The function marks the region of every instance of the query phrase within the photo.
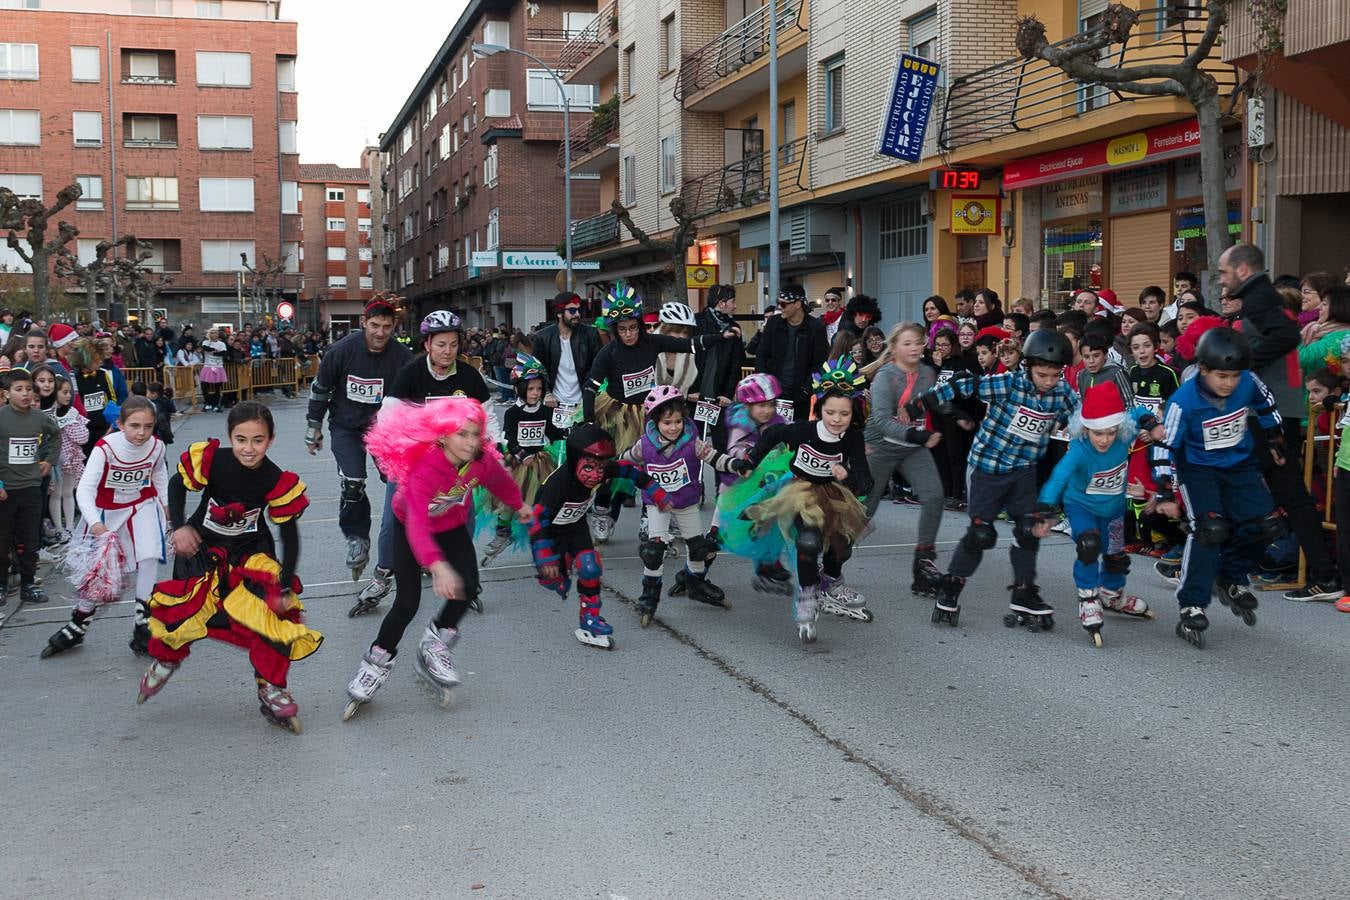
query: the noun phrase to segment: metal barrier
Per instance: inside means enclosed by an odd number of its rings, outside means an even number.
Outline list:
[[[1324,470],[1320,475],[1324,480],[1325,495],[1326,499],[1322,524],[1324,529],[1335,533],[1337,529],[1334,517],[1334,480],[1336,472],[1336,457],[1340,437],[1335,426],[1345,414],[1346,408],[1345,404],[1338,404],[1331,414],[1332,429],[1329,435],[1319,436],[1316,432],[1319,411],[1314,407],[1309,410],[1304,446],[1304,481],[1311,493],[1314,485],[1314,478],[1319,476],[1316,469],[1317,456],[1322,453]]]
[[[166,375],[168,386],[172,388],[174,395],[173,399],[179,409],[197,409],[201,404],[198,388],[200,365],[168,367]]]
[[[262,388],[282,388],[288,391],[293,391],[297,384],[297,360],[293,358],[279,358],[275,359],[251,360],[250,385],[251,390]]]
[[[133,384],[137,382],[149,383],[161,381],[161,369],[154,367],[129,367],[121,370],[129,388]]]

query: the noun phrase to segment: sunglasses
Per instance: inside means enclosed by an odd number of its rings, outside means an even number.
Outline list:
[[[570,315],[579,315],[581,311],[580,307],[564,307],[564,313]]]

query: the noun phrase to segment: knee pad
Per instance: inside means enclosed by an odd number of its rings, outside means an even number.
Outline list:
[[[643,541],[639,548],[639,557],[645,568],[653,570],[660,570],[662,566],[667,550],[666,546],[662,541],[656,540]]]
[[[340,498],[341,503],[355,503],[366,498],[365,479],[348,478],[342,475],[341,479]]]
[[[973,520],[962,539],[962,543],[968,550],[981,551],[992,549],[997,545],[997,532],[992,524],[981,520]]]
[[[712,561],[716,556],[718,548],[715,542],[703,535],[687,539],[687,544],[690,560],[698,560],[706,563]]]
[[[1014,538],[1018,546],[1025,550],[1034,551],[1039,548],[1040,538],[1036,537],[1033,530],[1034,526],[1040,521],[1038,517],[1031,515],[1017,517],[1014,526]]]
[[[817,529],[807,528],[800,528],[796,538],[796,548],[799,554],[813,557],[819,556],[822,551],[823,545],[821,532]]]
[[[1105,571],[1111,573],[1125,575],[1129,573],[1131,565],[1131,559],[1129,555],[1125,553],[1114,553],[1105,555],[1103,562]]]
[[[578,581],[597,581],[601,578],[603,571],[600,557],[598,552],[592,549],[581,552],[576,558]]]
[[[1232,532],[1230,521],[1218,512],[1211,512],[1198,515],[1194,527],[1194,532],[1197,542],[1206,547],[1220,547],[1228,541]]]
[[[1101,553],[1102,547],[1100,533],[1094,529],[1084,532],[1075,539],[1078,561],[1089,566],[1096,563]],[[1109,566],[1110,555],[1107,559]]]
[[[1274,511],[1256,520],[1253,524],[1263,544],[1272,543],[1283,538],[1286,533],[1285,525],[1282,517]]]

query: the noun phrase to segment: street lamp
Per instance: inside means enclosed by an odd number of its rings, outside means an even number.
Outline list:
[[[563,106],[564,150],[565,252],[566,285],[569,292],[574,291],[573,262],[573,241],[571,227],[571,188],[570,117],[569,113],[570,105],[565,85],[557,72],[537,57],[526,51],[497,44],[473,43],[471,49],[475,56],[485,58],[502,52],[513,53],[523,56],[534,62],[551,76],[558,87]]]

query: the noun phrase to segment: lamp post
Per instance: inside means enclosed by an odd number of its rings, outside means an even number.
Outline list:
[[[471,48],[475,56],[485,58],[502,52],[513,53],[523,56],[534,62],[551,76],[558,87],[563,108],[565,235],[565,266],[567,291],[574,291],[573,262],[573,241],[571,227],[571,201],[570,104],[564,83],[556,71],[531,53],[523,50],[496,44],[474,43]]]

